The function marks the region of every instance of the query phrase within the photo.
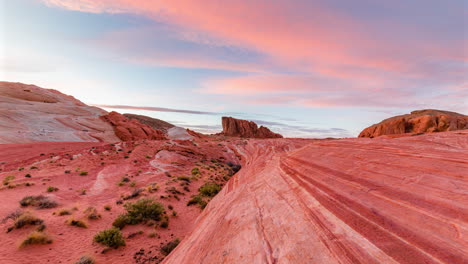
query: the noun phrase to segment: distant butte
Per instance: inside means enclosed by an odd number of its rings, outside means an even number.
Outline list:
[[[430,109],[422,110],[413,111],[409,114],[397,116],[386,119],[363,130],[359,135],[359,137],[368,137],[372,138],[384,135],[395,135],[408,133],[413,134],[432,132],[439,132],[459,130],[468,129],[468,116],[453,112]]]
[[[243,120],[230,117],[222,117],[222,124],[223,130],[222,135],[227,136],[233,137],[252,138],[283,138],[283,136],[277,133],[272,132],[266,127],[262,126],[258,127],[256,123],[252,121]]]

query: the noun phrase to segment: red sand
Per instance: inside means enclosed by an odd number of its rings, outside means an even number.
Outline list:
[[[37,227],[28,226],[6,233],[8,227],[12,226],[12,220],[0,225],[0,263],[73,263],[83,255],[91,255],[100,263],[134,263],[133,255],[140,250],[159,252],[160,245],[176,238],[183,238],[193,227],[193,223],[201,212],[199,207],[186,205],[191,195],[196,194],[200,186],[209,180],[210,176],[223,175],[223,167],[213,165],[211,159],[218,159],[221,163],[229,161],[239,163],[236,154],[222,142],[206,142],[202,140],[194,143],[187,141],[146,141],[112,144],[98,143],[36,143],[5,145],[0,145],[1,180],[9,174],[16,177],[11,184],[19,186],[10,190],[3,185],[0,190],[1,205],[0,210],[0,220],[20,207],[18,201],[28,195],[45,195],[60,203],[57,208],[45,209],[24,208],[43,220],[47,227],[45,231],[53,240],[53,244],[29,246],[21,249],[17,247],[25,237]],[[124,237],[141,230],[145,233],[126,240],[127,246],[101,254],[104,247],[93,242],[94,235],[100,231],[110,227],[115,218],[124,211],[122,205],[115,204],[121,195],[128,195],[136,188],[143,188],[152,183],[158,183],[159,191],[151,193],[144,191],[139,197],[152,197],[165,205],[170,219],[168,229],[158,228],[142,225],[128,226],[123,229]],[[88,224],[88,228],[80,228],[67,225],[65,221],[71,217],[52,215],[60,209],[71,209],[76,206],[78,211],[73,211],[73,216],[78,219],[84,219]],[[184,191],[177,180],[177,176],[190,176],[193,167],[200,168],[202,176],[200,180],[192,181],[189,186],[190,192]],[[87,220],[83,211],[90,206],[94,206],[103,217],[97,220]],[[166,187],[175,187],[184,194],[179,194],[180,202],[173,197],[161,199],[161,195],[167,196]],[[136,181],[136,187],[130,187],[130,182],[121,187],[117,184],[125,174],[132,181]],[[47,186],[60,188],[57,192],[46,193]],[[176,217],[172,217],[172,210],[167,209],[167,205],[172,205],[177,213]],[[170,159],[160,158],[160,153],[171,153]],[[112,205],[111,211],[104,211],[104,205]],[[80,171],[88,171],[88,176],[79,176]],[[27,182],[34,182],[34,186],[23,186]],[[86,195],[79,195],[82,189],[86,189]],[[158,234],[152,238],[147,235],[154,232]],[[25,174],[31,174],[32,178],[24,178]],[[167,176],[165,172],[169,172],[172,176]],[[217,169],[209,168],[210,164]],[[135,198],[128,201],[134,201],[139,198]],[[69,174],[63,172],[71,170]]]

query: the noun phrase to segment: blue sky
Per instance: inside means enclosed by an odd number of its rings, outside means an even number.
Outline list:
[[[363,128],[390,116],[424,108],[434,108],[466,113],[468,92],[467,69],[467,7],[464,0],[366,1],[225,1],[222,5],[217,1],[185,1],[75,0],[0,0],[2,25],[0,35],[0,79],[28,83],[59,90],[92,105],[124,105],[142,107],[142,109],[105,109],[143,114],[159,118],[203,132],[220,131],[221,116],[227,115],[256,121],[290,137],[355,137]],[[211,112],[206,114],[148,111],[143,107],[156,107]]]

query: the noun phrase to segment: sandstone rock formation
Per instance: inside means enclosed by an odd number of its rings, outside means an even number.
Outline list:
[[[193,230],[165,260],[163,264],[218,263],[247,263],[251,264],[276,263],[306,264],[317,263],[468,263],[466,241],[468,222],[468,208],[466,190],[466,173],[468,169],[468,130],[427,134],[417,137],[404,137],[388,140],[384,138],[370,139],[316,140],[250,140],[242,151],[244,163],[242,169],[208,205],[199,217]]]
[[[32,85],[28,85],[20,83],[4,82],[0,82],[0,144],[9,143],[20,143],[44,141],[104,141],[111,142],[120,140],[115,135],[111,126],[99,118],[105,111],[96,107],[89,106],[72,97],[51,89],[45,89]]]
[[[142,115],[140,115],[125,113],[124,116],[130,119],[135,119],[139,121],[140,123],[145,124],[153,128],[154,129],[162,131],[166,134],[167,132],[170,128],[175,127],[174,125],[165,121],[158,119]]]
[[[154,129],[148,125],[140,123],[137,119],[130,119],[121,114],[113,111],[108,114],[101,116],[101,119],[111,124],[114,129],[116,135],[120,140],[125,141],[131,141],[143,139],[156,140],[166,139],[165,135],[162,131]]]
[[[369,137],[371,138],[386,135],[410,133],[415,133],[438,132],[468,129],[468,116],[453,112],[429,109],[425,110],[413,111],[409,114],[397,116],[383,120],[382,122],[373,125],[363,130],[359,135],[359,137]]]
[[[275,133],[271,131],[266,127],[262,126],[258,127],[256,123],[252,121],[243,120],[230,117],[222,117],[222,124],[223,130],[222,135],[227,136],[233,137],[252,138],[282,138],[282,135]]]

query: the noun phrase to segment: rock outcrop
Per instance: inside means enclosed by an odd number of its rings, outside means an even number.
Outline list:
[[[162,263],[166,264],[213,263],[247,263],[251,264],[276,263],[306,264],[313,263],[403,263],[467,263],[466,244],[468,209],[466,193],[466,172],[468,168],[468,130],[426,134],[418,137],[404,137],[388,140],[384,138],[368,139],[314,140],[283,139],[277,140],[251,140],[242,150],[242,169],[207,206],[199,217],[193,230]]]
[[[373,125],[363,130],[359,135],[359,137],[368,137],[372,138],[384,135],[389,135],[411,133],[441,132],[448,131],[468,129],[468,116],[453,112],[429,109],[425,110],[413,111],[409,114],[397,116],[383,120],[382,122]]]
[[[142,115],[140,115],[125,113],[124,116],[130,119],[135,119],[139,121],[140,123],[145,124],[153,128],[154,129],[162,131],[165,133],[171,128],[175,127],[176,126],[172,124],[162,120]]]
[[[119,140],[116,136],[111,126],[98,117],[108,112],[99,108],[89,106],[72,97],[51,89],[46,89],[33,85],[28,85],[20,83],[4,82],[0,82],[0,144],[13,143],[21,143],[47,141],[63,141],[74,142],[85,141],[94,142],[99,141],[114,142]]]
[[[252,121],[243,120],[230,117],[222,117],[222,123],[223,131],[221,134],[225,136],[235,137],[250,138],[282,138],[283,136],[279,134],[275,133],[271,131],[266,127],[262,126],[258,127],[256,123]]]
[[[130,119],[119,113],[113,111],[108,114],[101,116],[101,119],[111,124],[114,130],[117,137],[122,141],[131,141],[144,139],[155,140],[159,140],[166,139],[165,135],[162,131],[154,129],[148,125],[142,123],[135,119]]]

